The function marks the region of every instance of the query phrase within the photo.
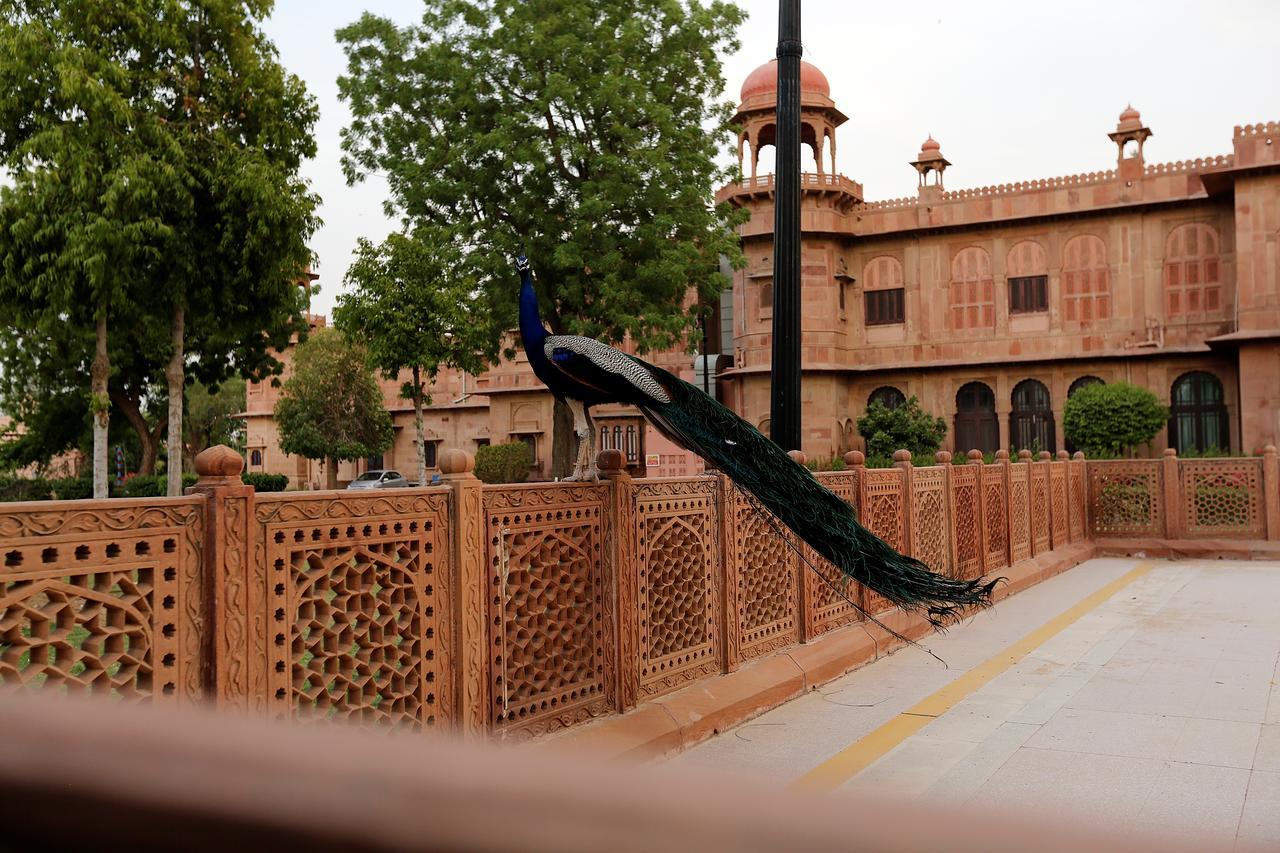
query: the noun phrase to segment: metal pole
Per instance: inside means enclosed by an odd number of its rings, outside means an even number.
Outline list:
[[[800,38],[800,0],[779,0],[778,79],[777,96],[773,296],[771,414],[771,439],[784,450],[801,450],[801,393],[800,195],[800,61],[802,53]]]

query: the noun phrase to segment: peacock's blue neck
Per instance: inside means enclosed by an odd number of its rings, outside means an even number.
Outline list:
[[[519,325],[524,349],[532,361],[536,352],[540,357],[543,353],[542,346],[547,334],[540,318],[537,299],[530,274],[526,271],[522,275],[522,284],[519,302]]]

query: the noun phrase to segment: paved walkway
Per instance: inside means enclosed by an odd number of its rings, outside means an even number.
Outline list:
[[[675,765],[711,767],[789,784],[1011,808],[1143,831],[1167,832],[1244,849],[1280,849],[1280,563],[1095,559],[1028,590],[926,644],[949,665],[945,667],[918,649],[906,648],[674,758]]]

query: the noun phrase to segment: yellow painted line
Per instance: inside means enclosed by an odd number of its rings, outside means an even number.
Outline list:
[[[1121,589],[1142,577],[1152,569],[1152,564],[1144,562],[1061,613],[1024,637],[850,745],[797,780],[793,785],[812,790],[832,790],[857,774],[981,687],[1012,667],[1037,648],[1109,599]]]

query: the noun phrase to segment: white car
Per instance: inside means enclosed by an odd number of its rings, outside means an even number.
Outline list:
[[[391,470],[371,470],[361,475],[349,483],[347,489],[376,489],[405,488],[409,485],[406,479],[401,473]]]

